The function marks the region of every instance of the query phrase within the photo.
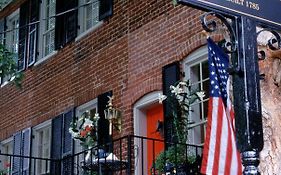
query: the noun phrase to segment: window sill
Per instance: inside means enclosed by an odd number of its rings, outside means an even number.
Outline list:
[[[15,76],[10,77],[12,78],[8,78],[10,79],[2,83],[0,87],[2,88],[3,87],[11,83],[12,83],[12,82],[15,77]]]
[[[53,51],[53,52],[46,56],[37,61],[34,65],[35,66],[37,66],[41,64],[52,57],[57,54],[58,51]]]
[[[103,22],[104,21],[101,21],[99,22],[94,26],[78,35],[75,39],[75,42],[80,40],[86,36],[90,33],[102,26]]]
[[[2,83],[0,87],[2,88],[3,87],[9,84],[10,82],[11,81],[6,81]]]

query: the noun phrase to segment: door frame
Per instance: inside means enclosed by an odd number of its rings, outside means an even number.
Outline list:
[[[134,128],[134,135],[141,136],[146,136],[147,134],[146,121],[146,109],[150,107],[155,104],[159,104],[159,95],[161,95],[164,93],[161,91],[154,91],[147,94],[140,99],[134,104],[133,108]],[[143,160],[147,160],[147,148],[146,144],[143,144],[143,152],[141,152],[142,150],[140,149],[141,145],[141,140],[137,138],[136,137],[134,141],[135,145],[134,153],[135,157],[135,175],[140,175],[142,172],[142,168],[148,167],[147,166],[147,161],[142,161],[141,160],[143,154]],[[144,172],[147,172],[146,168],[145,170],[144,168]],[[143,166],[142,163],[143,162]]]

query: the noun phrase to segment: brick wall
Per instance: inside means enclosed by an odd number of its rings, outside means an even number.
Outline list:
[[[143,96],[148,93],[155,90],[161,90],[162,84],[162,67],[167,64],[177,60],[181,61],[191,52],[202,45],[206,43],[205,38],[199,33],[202,29],[200,24],[199,17],[202,12],[188,7],[179,6],[173,7],[171,0],[116,0],[114,3],[114,12],[113,17],[103,23],[101,27],[91,33],[78,41],[70,43],[51,58],[39,65],[32,67],[25,71],[25,77],[22,90],[17,89],[12,85],[6,85],[0,89],[0,140],[4,139],[12,135],[16,131],[35,125],[52,118],[69,109],[78,106],[95,98],[100,94],[107,91],[112,90],[115,97],[114,104],[123,111],[123,130],[122,135],[126,135],[133,132],[133,125],[132,108],[135,102]]]

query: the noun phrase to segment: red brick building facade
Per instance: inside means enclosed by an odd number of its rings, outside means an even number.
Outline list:
[[[206,38],[201,33],[202,29],[199,17],[203,12],[187,6],[173,6],[171,0],[114,0],[112,14],[101,21],[97,25],[85,32],[77,34],[75,38],[58,48],[53,50],[51,55],[39,60],[37,55],[34,62],[28,66],[25,62],[24,77],[21,90],[10,83],[3,85],[0,89],[0,141],[10,138],[16,133],[25,129],[34,127],[44,122],[78,107],[96,98],[101,94],[111,91],[115,97],[113,103],[122,113],[122,133],[114,132],[114,139],[130,134],[134,134],[134,105],[146,95],[152,92],[162,91],[163,80],[162,73],[163,67],[176,61],[180,61],[180,68],[183,73],[185,69],[183,63],[189,55],[206,44]],[[17,0],[8,6],[0,12],[0,18],[4,19],[23,5],[25,0]],[[36,44],[40,45],[40,38]],[[40,52],[39,46],[36,52]]]

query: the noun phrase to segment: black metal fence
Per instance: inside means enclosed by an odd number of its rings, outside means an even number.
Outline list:
[[[159,175],[166,174],[188,175],[199,174],[201,162],[202,147],[188,144],[172,143],[165,142],[162,140],[155,139],[139,136],[129,135],[115,140],[106,145],[100,145],[92,148],[72,155],[59,160],[49,159],[43,158],[22,156],[6,154],[0,154],[0,175],[11,175],[45,174],[43,175],[51,174],[58,175],[62,174],[67,175],[71,174],[84,175],[111,175],[116,174],[133,175]]]

